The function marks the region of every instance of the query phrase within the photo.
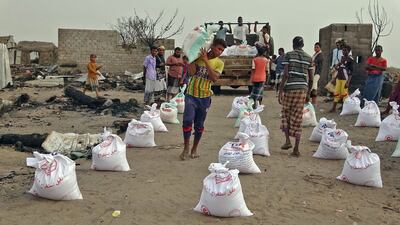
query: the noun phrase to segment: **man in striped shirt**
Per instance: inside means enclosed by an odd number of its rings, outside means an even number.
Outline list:
[[[221,39],[215,39],[211,47],[210,51],[207,52],[205,49],[201,49],[200,58],[189,65],[188,72],[191,77],[189,82],[185,99],[185,107],[183,117],[183,123],[184,149],[180,156],[181,160],[185,160],[189,154],[190,140],[193,123],[194,125],[194,142],[190,154],[192,158],[198,158],[197,149],[200,140],[204,129],[204,124],[208,109],[211,104],[211,97],[213,93],[211,89],[212,84],[217,81],[224,68],[224,63],[219,57],[226,47],[225,41]]]
[[[293,40],[293,51],[286,53],[283,63],[284,67],[284,74],[281,82],[278,101],[282,106],[282,121],[281,128],[285,134],[286,138],[286,143],[281,147],[284,151],[293,147],[290,141],[290,137],[295,137],[295,145],[291,155],[298,157],[300,155],[299,146],[301,135],[301,127],[304,103],[309,101],[309,98],[313,81],[312,69],[313,71],[312,62],[312,58],[302,50],[304,42],[302,37],[297,36]]]

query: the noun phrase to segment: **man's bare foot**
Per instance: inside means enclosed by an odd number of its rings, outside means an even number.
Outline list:
[[[299,157],[300,156],[300,152],[298,151],[293,151],[294,152],[290,153],[290,156]]]
[[[189,150],[185,149],[183,151],[179,156],[180,159],[182,160],[186,160],[186,159],[188,156],[188,151]]]
[[[291,148],[292,148],[292,147],[291,143],[285,143],[285,144],[281,146],[282,151],[283,150],[287,150]]]
[[[199,154],[195,153],[191,153],[190,157],[193,159],[199,158],[201,156]]]

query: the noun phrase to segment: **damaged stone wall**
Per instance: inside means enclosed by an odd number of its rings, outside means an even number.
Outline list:
[[[122,74],[126,70],[135,73],[142,71],[144,58],[149,52],[149,48],[145,46],[139,46],[134,49],[127,49],[123,48],[119,35],[116,31],[110,30],[97,30],[75,29],[58,29],[58,64],[62,66],[64,64],[77,65],[77,69],[83,72],[87,71],[86,67],[89,61],[89,54],[96,54],[98,64],[103,64],[102,72],[105,72],[113,74]],[[164,44],[167,49],[174,49],[174,40],[166,40]]]
[[[44,66],[53,65],[57,63],[57,48],[54,44],[50,42],[30,41],[20,41],[19,43],[18,41],[17,49],[22,52],[21,53],[21,64],[26,65],[31,64],[31,59],[30,54],[33,52],[37,52],[39,56],[39,60],[38,60],[37,64],[44,65]]]
[[[319,91],[325,95],[326,91],[323,87],[328,83],[330,67],[332,62],[332,50],[336,47],[335,40],[342,37],[351,48],[354,61],[354,71],[350,87],[350,92],[358,88],[361,90],[367,77],[365,73],[365,62],[371,54],[372,34],[372,24],[332,24],[319,30],[319,41],[321,45],[324,58],[323,68],[319,84]]]

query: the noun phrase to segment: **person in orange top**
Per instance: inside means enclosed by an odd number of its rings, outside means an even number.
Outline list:
[[[265,48],[258,47],[257,50],[258,51],[257,55],[252,61],[252,67],[251,80],[253,84],[252,89],[252,91],[250,96],[254,101],[253,109],[257,107],[257,105],[261,104],[263,98],[263,94],[264,84],[266,80],[267,76],[267,72],[269,63],[269,59],[268,59],[264,56],[265,50]]]
[[[89,89],[96,92],[96,96],[99,97],[100,97],[98,89],[99,82],[98,81],[98,76],[96,75],[101,75],[99,71],[98,71],[101,67],[102,69],[102,65],[97,66],[96,62],[97,58],[98,57],[94,54],[91,54],[90,57],[90,61],[88,65],[87,66],[88,73],[86,83],[83,92],[84,93]]]

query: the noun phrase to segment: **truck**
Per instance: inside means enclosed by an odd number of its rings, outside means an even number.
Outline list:
[[[230,55],[228,56],[221,56],[220,58],[224,63],[224,69],[219,79],[213,84],[212,89],[216,95],[220,94],[221,88],[223,86],[229,86],[233,88],[237,88],[243,86],[247,86],[250,92],[252,83],[250,79],[252,67],[252,60],[255,56],[248,56]],[[248,44],[253,45],[258,39],[258,35],[253,33],[247,35]],[[230,46],[234,45],[233,36],[232,34],[227,34],[226,39],[227,45]],[[274,50],[273,39],[271,38],[269,51],[269,55],[272,55]],[[270,27],[269,23],[256,23],[259,24],[264,24]],[[214,23],[205,23],[206,28],[208,24],[216,24]],[[238,23],[229,23],[233,25]],[[243,23],[244,25],[248,25],[248,23]]]

